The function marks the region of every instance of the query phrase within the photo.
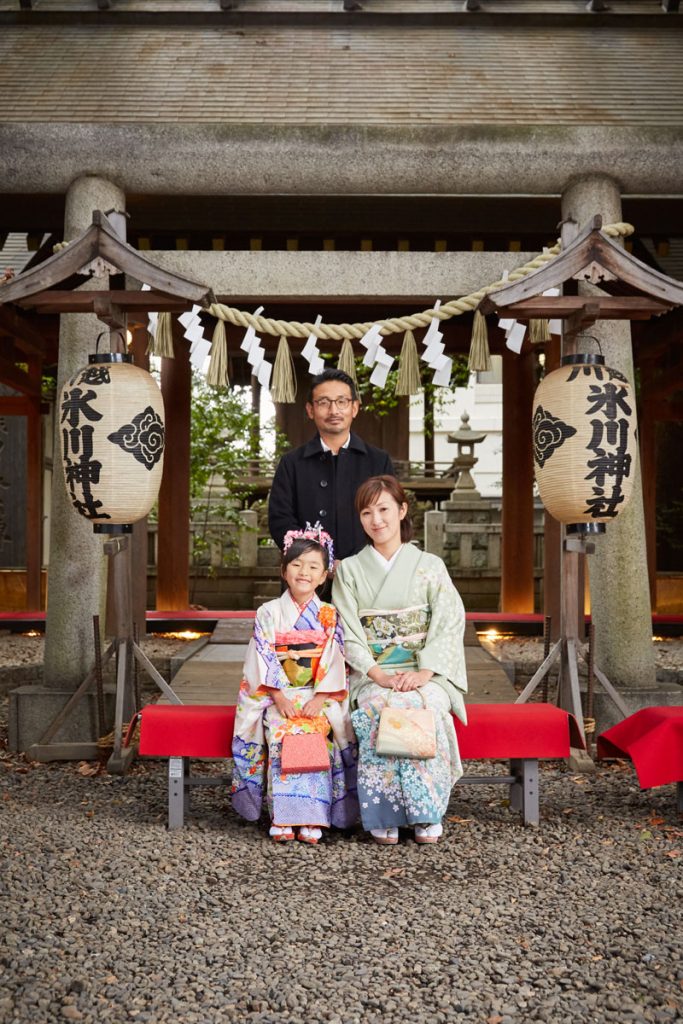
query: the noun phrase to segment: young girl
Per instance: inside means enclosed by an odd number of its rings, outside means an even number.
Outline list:
[[[295,839],[295,826],[300,841],[317,844],[324,826],[349,827],[357,821],[356,768],[357,748],[349,717],[347,676],[344,662],[342,633],[334,607],[319,600],[315,590],[326,580],[328,567],[333,565],[332,538],[317,525],[302,531],[289,531],[283,540],[282,574],[288,588],[282,596],[261,606],[256,613],[254,632],[246,656],[234,728],[232,800],[235,811],[247,820],[259,819],[266,784],[272,839],[281,842]],[[327,771],[283,775],[281,768],[282,741],[286,733],[314,732],[326,733],[330,765]]]

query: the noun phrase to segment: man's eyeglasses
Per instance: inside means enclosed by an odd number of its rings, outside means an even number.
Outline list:
[[[354,400],[346,396],[335,399],[325,398],[315,399],[312,401],[318,410],[324,411],[328,411],[334,404],[340,412],[347,410]]]

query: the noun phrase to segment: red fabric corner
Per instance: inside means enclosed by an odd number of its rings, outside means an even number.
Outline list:
[[[625,757],[632,759],[642,789],[683,781],[683,707],[656,707],[644,708],[599,735],[597,743],[597,758]]]
[[[235,713],[235,706],[211,705],[149,705],[142,709],[139,750],[140,754],[150,756],[200,757],[227,758],[231,756],[231,752]]]

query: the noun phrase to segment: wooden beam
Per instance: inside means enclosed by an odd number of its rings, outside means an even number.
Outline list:
[[[50,289],[19,300],[15,303],[22,308],[31,308],[40,313],[64,313],[68,312],[85,313],[97,313],[97,307],[106,309],[108,304],[117,306],[119,311],[130,312],[162,311],[181,312],[187,310],[190,304],[187,300],[177,298],[152,291],[94,291],[78,291]]]
[[[562,556],[562,528],[561,523],[544,510],[544,549],[543,606],[544,615],[551,617],[551,640],[555,641],[561,636],[561,578]],[[560,367],[561,341],[554,335],[545,347],[545,370],[547,374]]]
[[[534,474],[531,424],[534,389],[534,362],[532,353],[514,354],[508,351],[503,358],[503,478],[501,532],[501,611],[516,613],[534,613],[534,571],[533,492]]]
[[[520,320],[548,317],[558,319],[567,319],[576,315],[582,311],[588,301],[593,305],[597,314],[594,319],[646,319],[666,313],[673,308],[672,305],[647,296],[597,296],[588,300],[586,296],[566,296],[550,297],[540,295],[516,302],[505,308],[505,315]]]
[[[173,323],[175,359],[162,358],[161,387],[166,413],[166,453],[159,497],[159,513],[156,609],[183,610],[189,606],[189,562],[190,558],[189,537],[190,513],[190,433],[191,365],[189,361],[189,343],[180,335],[179,324]]]
[[[31,318],[19,312],[16,308],[0,305],[0,329],[10,335],[18,346],[28,355],[38,356],[44,359],[47,348],[45,337],[34,324]]]

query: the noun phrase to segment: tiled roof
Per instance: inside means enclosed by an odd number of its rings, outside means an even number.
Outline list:
[[[655,29],[599,28],[484,27],[474,24],[445,31],[427,27],[376,27],[365,30],[322,27],[207,28],[73,25],[4,26],[0,39],[0,122],[104,123],[449,126],[486,124],[672,126],[683,124],[683,66],[680,33]]]
[[[593,16],[586,12],[588,0],[478,0],[479,12],[470,12],[474,16],[480,13],[509,14],[587,14],[587,21]],[[368,14],[452,14],[463,7],[464,0],[359,0],[362,10],[353,15],[360,20]],[[235,10],[248,15],[254,13],[303,13],[324,14],[342,11],[342,0],[233,0]],[[219,0],[111,0],[111,10],[116,15],[143,12],[149,12],[202,14],[215,12],[219,6]],[[664,15],[661,0],[609,0],[608,13],[618,15]],[[31,0],[35,14],[50,12],[73,12],[92,11],[96,8],[95,0]],[[19,7],[19,0],[0,0],[0,11],[16,11]]]

